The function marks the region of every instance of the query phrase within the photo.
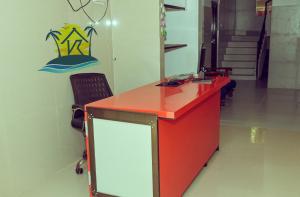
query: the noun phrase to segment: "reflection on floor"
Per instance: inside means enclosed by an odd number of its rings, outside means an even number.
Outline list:
[[[300,191],[300,108],[300,91],[288,90],[268,89],[258,86],[251,81],[240,81],[234,96],[231,100],[227,100],[226,106],[222,108],[221,148],[220,152],[216,153],[208,163],[208,167],[203,170],[185,194],[184,197],[281,197],[285,196],[292,197],[300,197]],[[27,195],[22,195],[22,197],[88,197],[87,186],[88,184],[87,175],[79,176],[75,175],[72,165],[54,176],[53,180],[49,181],[48,184]]]
[[[234,93],[234,97],[231,99],[227,99],[226,106],[222,108],[222,124],[229,125],[238,125],[250,127],[254,126],[258,127],[269,128],[279,128],[293,130],[300,130],[300,90],[274,89],[266,89],[263,84],[257,84],[251,81],[238,81],[238,85],[237,89]]]
[[[197,178],[184,196],[187,197],[277,197],[299,197],[300,191],[300,156],[300,132],[280,129],[265,129],[254,127],[223,126],[221,135],[222,139],[221,144],[221,151],[215,154],[208,166]]]

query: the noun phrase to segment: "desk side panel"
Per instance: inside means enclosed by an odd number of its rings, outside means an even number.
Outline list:
[[[215,151],[219,145],[220,110],[220,91],[210,97],[204,102],[196,106],[179,118],[174,120],[164,119],[159,119],[159,153],[160,175],[160,191],[161,197],[181,197],[185,191]]]
[[[88,136],[87,145],[90,176],[90,189],[92,197],[109,196],[124,196],[141,197],[139,196],[159,197],[159,184],[158,161],[157,121],[157,116],[152,115],[101,109],[87,108]]]
[[[151,197],[153,196],[152,173],[152,156],[151,133],[151,125],[136,124],[125,122],[97,119],[93,119],[94,129],[94,141],[96,165],[97,192],[119,196],[140,196]]]

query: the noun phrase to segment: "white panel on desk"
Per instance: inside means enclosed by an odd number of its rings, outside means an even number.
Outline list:
[[[96,166],[97,192],[102,193],[124,197],[153,197],[152,168],[152,157],[151,134],[151,126],[124,122],[99,119],[93,119],[94,131],[95,156]]]

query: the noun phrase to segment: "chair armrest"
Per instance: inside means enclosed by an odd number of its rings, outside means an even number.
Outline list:
[[[219,70],[223,70],[227,72],[232,71],[232,68],[230,67],[220,67],[216,69]]]
[[[72,110],[80,110],[84,111],[84,106],[75,104],[72,105]]]
[[[229,76],[229,74],[232,70],[232,68],[230,67],[218,67],[220,68],[211,69],[213,68],[208,68],[207,71],[207,76],[219,76],[217,75],[222,76]]]
[[[74,104],[73,106],[72,104],[72,111],[73,111],[72,115],[72,119],[76,119],[79,118],[84,117],[84,111],[85,113],[84,108],[83,106]]]
[[[213,68],[207,67],[209,68],[205,68],[209,71],[214,71],[223,70],[232,71],[232,68],[230,67],[223,67]]]
[[[73,106],[72,104],[72,118],[71,123],[72,127],[73,127],[80,130],[83,134],[84,132],[85,127],[84,122],[84,108],[83,106],[74,104]]]
[[[220,72],[213,71],[209,71],[205,73],[205,76],[209,76],[214,77],[222,75]]]
[[[217,69],[225,74],[222,76],[227,76],[228,77],[232,71],[232,68],[230,67],[221,67]]]

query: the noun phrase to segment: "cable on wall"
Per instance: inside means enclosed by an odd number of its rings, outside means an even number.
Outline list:
[[[106,15],[108,10],[109,4],[109,0],[106,0],[106,7],[104,12],[100,19],[99,19],[96,21],[92,19],[85,9],[86,6],[84,6],[83,5],[82,2],[82,0],[80,0],[81,7],[82,5],[83,6],[83,7],[82,8],[82,9],[85,14],[92,22],[96,24],[100,22]]]
[[[74,12],[78,12],[79,11],[86,6],[91,2],[91,0],[87,0],[89,1],[85,4],[83,6],[81,1],[81,7],[77,9],[75,9],[70,1],[71,0],[67,0],[67,1],[71,8]]]
[[[71,8],[74,12],[78,12],[78,11],[82,10],[84,13],[89,19],[89,20],[95,24],[97,24],[101,21],[103,20],[103,19],[106,15],[108,10],[109,4],[109,0],[106,0],[106,6],[105,10],[103,14],[100,18],[101,19],[95,20],[88,14],[88,13],[85,8],[90,4],[92,0],[88,0],[88,2],[84,4],[83,4],[82,0],[80,0],[80,5],[81,7],[77,9],[75,9],[70,1],[71,0],[67,0],[67,1]]]

